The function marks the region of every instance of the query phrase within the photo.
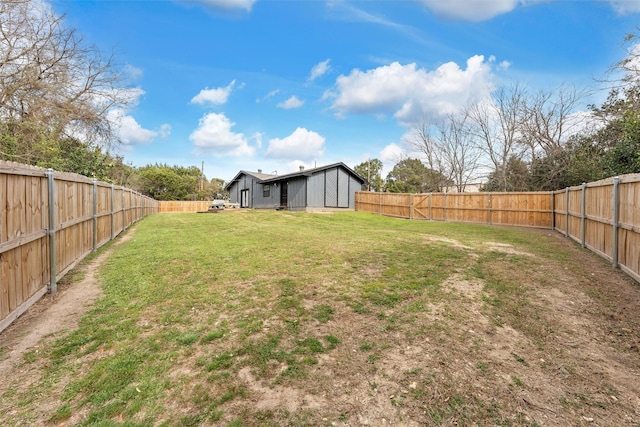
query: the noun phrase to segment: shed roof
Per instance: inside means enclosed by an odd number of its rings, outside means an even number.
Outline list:
[[[366,180],[342,162],[338,162],[329,165],[308,169],[304,169],[300,171],[285,174],[281,175],[267,174],[256,172],[241,170],[225,187],[226,190],[243,175],[247,175],[252,176],[260,182],[268,183],[281,181],[304,176],[310,176],[318,172],[337,167],[341,167],[343,168],[362,183],[366,182]]]
[[[263,182],[274,182],[302,176],[310,176],[316,173],[324,170],[331,169],[337,167],[341,167],[345,169],[352,175],[362,183],[364,183],[366,180],[359,175],[354,171],[342,162],[332,164],[314,168],[306,169],[299,171],[281,175],[270,176],[269,178],[262,179]]]

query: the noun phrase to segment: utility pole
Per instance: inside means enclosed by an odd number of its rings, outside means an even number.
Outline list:
[[[203,191],[204,191],[205,187],[204,182],[204,161],[202,161],[201,166],[201,186],[200,190]]]

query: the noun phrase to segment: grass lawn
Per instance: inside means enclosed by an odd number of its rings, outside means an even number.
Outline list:
[[[17,372],[29,372],[30,376],[4,379],[13,383],[0,397],[0,425],[47,423],[54,425],[218,425],[225,426],[408,425],[640,425],[639,388],[640,358],[637,346],[639,310],[616,316],[624,305],[639,302],[638,286],[599,258],[549,230],[533,230],[465,224],[409,221],[351,212],[323,214],[264,211],[228,211],[223,213],[154,215],[133,226],[131,240],[115,248],[98,272],[105,295],[82,319],[78,328],[49,338],[43,348],[27,353]]]

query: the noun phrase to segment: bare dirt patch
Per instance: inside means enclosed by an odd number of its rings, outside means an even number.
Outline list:
[[[46,295],[30,308],[11,325],[0,334],[0,348],[2,348],[2,360],[0,360],[0,376],[5,377],[14,377],[18,371],[17,365],[21,363],[26,352],[38,352],[40,348],[53,340],[65,331],[72,330],[77,326],[80,319],[91,307],[96,300],[104,295],[96,277],[97,268],[109,255],[114,247],[127,241],[132,237],[134,232],[130,231],[117,240],[111,247],[89,261],[81,263],[73,273],[83,276],[81,280],[75,281],[71,284],[59,283],[57,295]],[[0,396],[5,390],[9,382],[3,381],[0,385]]]
[[[315,338],[326,345],[302,378],[283,377],[285,362],[270,359],[264,371],[246,364],[247,354],[229,363],[224,384],[245,391],[217,408],[225,413],[218,422],[201,421],[200,425],[223,425],[242,418],[242,425],[412,426],[435,425],[584,426],[640,426],[640,285],[564,237],[544,231],[531,231],[532,238],[544,238],[570,252],[570,262],[563,263],[505,244],[467,246],[454,239],[425,237],[425,244],[450,245],[463,250],[473,266],[490,254],[493,283],[472,274],[476,270],[451,271],[434,294],[417,294],[391,306],[377,305],[355,308],[349,299],[354,289],[345,290],[343,299],[321,289],[301,290],[300,306],[306,315],[289,319],[282,310],[279,317],[260,317],[264,307],[223,312],[211,327],[217,328],[234,318],[259,318],[259,331],[253,332],[246,342],[259,344],[277,332],[295,326],[299,338]],[[25,315],[0,336],[10,355],[1,365],[4,376],[11,375],[11,384],[34,382],[33,365],[20,366],[21,353],[36,350],[66,329],[73,329],[87,304],[86,298],[68,299],[69,321],[50,330],[43,325],[56,319],[48,310],[72,290],[64,288],[56,299]],[[237,324],[222,340],[196,348],[188,357],[176,357],[169,378],[174,392],[162,405],[165,409],[156,422],[172,419],[172,411],[187,416],[196,410],[193,397],[198,385],[213,396],[224,386],[206,379],[195,361],[205,353],[236,352]],[[381,276],[385,268],[371,263],[358,272],[364,280]],[[327,322],[316,321],[309,313],[327,304],[334,310]],[[518,290],[497,310],[501,283]],[[249,293],[254,285],[249,280],[236,285],[238,294]],[[284,334],[280,348],[284,351],[296,346],[293,338]],[[66,423],[82,422],[88,410],[82,408]],[[55,409],[58,403],[53,396],[43,399],[42,406]],[[107,253],[82,266],[93,271]],[[336,336],[341,341],[330,350],[325,337]],[[142,324],[152,326],[153,322],[145,318]],[[121,413],[113,421],[123,422]]]

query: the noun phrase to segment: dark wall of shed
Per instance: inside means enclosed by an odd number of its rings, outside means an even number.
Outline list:
[[[279,206],[280,202],[280,194],[281,186],[280,184],[276,185],[274,183],[268,184],[269,190],[269,196],[265,197],[264,194],[264,184],[258,182],[254,182],[252,187],[253,197],[253,207],[257,209],[273,209]]]
[[[307,206],[307,178],[305,177],[298,178],[292,179],[288,181],[288,201],[287,208],[293,210],[304,210]]]

